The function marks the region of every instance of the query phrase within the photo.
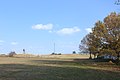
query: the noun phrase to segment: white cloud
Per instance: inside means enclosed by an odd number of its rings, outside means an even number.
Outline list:
[[[72,27],[74,28],[64,28],[56,32],[59,34],[67,35],[75,33],[80,31],[81,30],[77,27]]]
[[[92,30],[93,29],[89,28],[84,29],[89,33],[93,32],[92,31]]]
[[[19,43],[17,42],[11,42],[11,45],[17,45]]]
[[[53,28],[53,24],[38,24],[33,26],[32,25],[32,29],[45,30],[51,30]]]

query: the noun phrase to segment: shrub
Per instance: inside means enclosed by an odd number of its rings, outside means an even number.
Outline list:
[[[73,51],[73,54],[76,54],[76,51]]]
[[[58,53],[58,55],[61,55],[61,53]]]
[[[10,52],[9,55],[9,57],[12,57],[17,54],[13,51],[14,52]]]

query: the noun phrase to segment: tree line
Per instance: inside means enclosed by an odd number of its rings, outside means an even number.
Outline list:
[[[117,60],[119,60],[120,54],[120,14],[115,12],[113,12],[111,13],[106,17],[105,17],[103,21],[97,21],[92,29],[92,32],[86,35],[81,41],[80,46],[79,44],[79,49],[83,52],[88,52],[90,55],[90,59],[92,58],[91,55],[92,54],[95,56],[93,57],[105,55],[109,55],[117,57]]]

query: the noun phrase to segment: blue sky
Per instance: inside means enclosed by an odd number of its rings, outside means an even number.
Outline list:
[[[18,53],[22,53],[22,49],[26,49],[26,53],[39,54],[49,54],[53,52],[54,48],[54,42],[55,44],[56,52],[59,53],[72,53],[74,50],[78,52],[79,50],[79,45],[80,41],[90,30],[94,25],[95,21],[101,20],[109,14],[114,11],[119,12],[119,6],[114,4],[116,0],[1,0],[0,3],[0,53],[8,53],[11,51],[15,51]]]

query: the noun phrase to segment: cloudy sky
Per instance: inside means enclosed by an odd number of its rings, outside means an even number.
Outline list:
[[[0,3],[0,53],[8,53],[11,51],[15,51],[18,53],[22,53],[22,50],[25,49],[26,53],[41,54],[49,54],[53,52],[54,50],[54,42],[55,44],[55,51],[58,53],[72,53],[74,50],[78,52],[79,50],[78,45],[79,47],[80,40],[87,34],[91,31],[91,29],[96,21],[101,20],[111,12],[116,11],[116,12],[120,11],[118,5],[114,5],[114,4],[116,0],[1,0]]]

